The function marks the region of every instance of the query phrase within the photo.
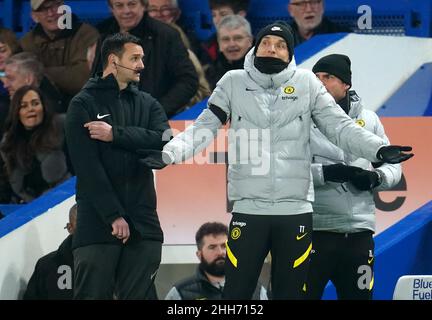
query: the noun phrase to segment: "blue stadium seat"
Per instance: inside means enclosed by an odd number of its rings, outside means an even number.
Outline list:
[[[194,30],[197,38],[201,41],[205,41],[212,35],[216,32],[212,22],[212,18],[211,11],[208,4],[208,0],[179,0],[178,4],[182,11],[181,20],[181,24],[189,30]]]

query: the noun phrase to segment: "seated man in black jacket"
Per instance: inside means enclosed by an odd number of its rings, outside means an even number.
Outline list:
[[[294,38],[294,47],[309,39],[316,34],[322,34],[344,32],[352,32],[347,28],[345,28],[334,23],[324,17],[324,0],[289,0],[288,9],[289,13],[294,20],[291,25]]]
[[[165,300],[218,300],[222,299],[222,293],[225,282],[226,241],[228,240],[228,229],[226,225],[218,222],[207,222],[199,228],[195,236],[197,248],[196,254],[200,262],[197,268],[195,275],[180,281],[174,285],[165,298]],[[253,298],[256,300],[267,300],[266,290],[259,284]]]
[[[123,33],[127,32],[139,38],[145,52],[144,63],[145,67],[142,71],[139,84],[139,89],[150,94],[162,104],[168,117],[174,116],[177,112],[181,112],[198,90],[198,76],[178,32],[173,28],[166,24],[149,17],[146,11],[147,5],[147,0],[108,0],[113,16],[99,24],[98,29],[101,35],[101,39],[96,50],[96,55],[93,66],[93,75],[102,70],[102,62],[100,52],[100,45],[107,36],[119,32]]]
[[[118,299],[147,299],[160,263],[163,235],[156,210],[156,195],[152,170],[140,164],[136,150],[146,148],[161,150],[165,140],[170,138],[171,134],[165,113],[161,105],[147,93],[138,90],[134,84],[139,82],[143,63],[144,52],[137,37],[126,33],[118,33],[106,38],[102,45],[103,74],[89,80],[82,90],[72,99],[67,113],[65,129],[69,152],[77,178],[76,195],[78,207],[78,222],[73,241],[74,267],[74,299],[112,299],[114,293]]]
[[[76,225],[77,213],[77,205],[74,203],[69,212],[69,221],[66,226],[69,235],[62,243],[57,250],[50,253],[40,258],[36,264],[35,269],[30,279],[25,293],[23,298],[26,300],[70,300],[73,296],[73,283],[72,279],[73,269],[72,240]]]

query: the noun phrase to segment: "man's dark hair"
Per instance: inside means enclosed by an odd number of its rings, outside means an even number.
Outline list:
[[[202,225],[198,230],[195,236],[196,244],[198,249],[201,250],[203,245],[203,238],[208,235],[212,235],[216,236],[221,234],[228,235],[228,229],[226,225],[222,223],[218,222],[207,222]]]
[[[235,14],[242,10],[247,11],[249,6],[249,0],[209,0],[209,5],[211,10],[217,9],[221,7],[227,6],[231,8]]]
[[[101,56],[103,64],[103,70],[108,66],[108,58],[110,54],[114,54],[120,58],[121,58],[125,50],[125,44],[129,43],[133,43],[141,46],[141,42],[140,39],[132,35],[124,33],[117,33],[107,37],[103,42],[101,49]]]

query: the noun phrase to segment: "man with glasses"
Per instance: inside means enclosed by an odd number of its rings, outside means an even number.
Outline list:
[[[322,34],[344,32],[352,32],[349,29],[335,24],[326,18],[324,16],[324,0],[290,0],[288,7],[288,11],[294,21],[291,23],[294,39],[294,47],[309,39],[316,34]]]
[[[175,23],[181,15],[181,11],[178,7],[177,0],[148,0],[149,4],[147,12],[148,12],[149,16],[155,19],[162,21],[166,23]]]
[[[217,29],[217,36],[219,48],[220,51],[217,59],[209,68],[206,73],[207,79],[210,85],[211,89],[215,88],[217,83],[227,71],[238,69],[243,69],[244,59],[247,53],[252,46],[253,37],[251,31],[251,27],[248,21],[243,17],[239,15],[230,15],[224,17],[220,22]]]
[[[58,88],[67,102],[79,91],[90,76],[90,71],[87,64],[86,58],[87,48],[96,42],[99,36],[97,30],[88,24],[80,22],[77,16],[72,13],[72,29],[62,28],[58,20],[62,18],[63,11],[57,9],[64,4],[64,0],[31,0],[30,4],[32,9],[31,15],[36,24],[35,28],[26,34],[21,40],[21,45],[24,51],[28,51],[34,53],[44,66],[46,73]]]

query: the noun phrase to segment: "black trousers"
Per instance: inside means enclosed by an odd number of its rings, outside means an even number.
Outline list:
[[[269,251],[272,257],[271,268],[272,299],[304,299],[304,288],[309,261],[309,254],[311,249],[312,217],[311,213],[295,215],[275,215],[269,216],[234,213],[229,228],[229,236],[227,244],[227,260],[225,266],[226,275],[223,299],[245,299],[250,300],[256,287],[263,263]]]
[[[321,299],[326,285],[330,279],[335,286],[337,293],[338,299],[345,300],[372,300],[374,255],[374,248],[373,233],[370,231],[359,232],[346,234],[342,233],[315,231],[313,233],[313,247],[307,280],[306,289],[307,298],[316,300]]]
[[[113,299],[114,295],[119,299],[151,299],[156,297],[154,290],[154,280],[160,264],[162,243],[157,241],[145,240],[137,240],[124,245],[100,244],[90,245],[78,248],[73,251],[74,259],[74,299]]]

